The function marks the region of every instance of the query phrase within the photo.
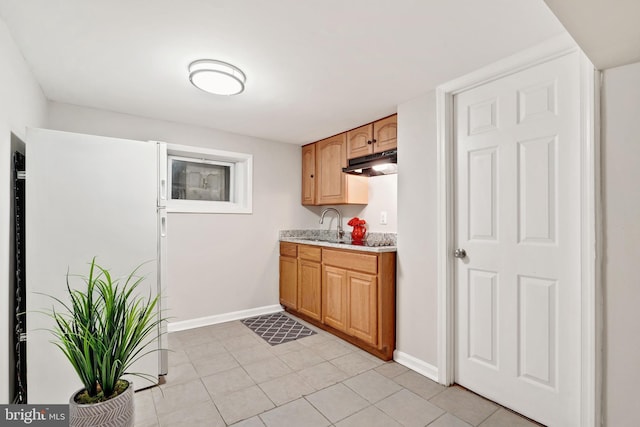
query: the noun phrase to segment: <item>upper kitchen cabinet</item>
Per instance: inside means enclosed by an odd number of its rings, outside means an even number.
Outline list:
[[[346,134],[343,133],[303,147],[302,152],[302,205],[368,204],[368,184],[366,178],[343,173],[341,169],[347,165],[346,152]],[[315,163],[312,161],[315,151]]]
[[[342,172],[342,168],[346,167],[345,146],[345,133],[333,137],[325,139],[316,143],[317,167],[318,178],[317,185],[317,198],[318,204],[331,204],[344,203],[347,197],[346,180],[347,176]]]
[[[316,205],[316,200],[316,144],[311,144],[302,147],[302,205]]]
[[[373,124],[368,124],[347,132],[347,159],[350,159],[368,155],[373,152]]]
[[[391,150],[397,148],[397,114],[377,121],[373,123],[373,141],[374,153]]]
[[[397,148],[397,114],[390,116],[352,130],[347,132],[347,159],[351,159],[385,151]]]

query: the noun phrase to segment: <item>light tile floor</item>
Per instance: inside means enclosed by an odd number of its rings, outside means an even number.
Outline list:
[[[536,424],[458,386],[446,388],[394,362],[384,362],[340,339],[309,325],[318,334],[272,347],[239,321],[222,324],[169,334],[169,374],[164,385],[136,392],[136,427],[195,426],[274,427],[403,427],[532,427]]]

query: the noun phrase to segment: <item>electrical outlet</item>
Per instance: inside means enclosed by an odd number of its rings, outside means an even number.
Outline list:
[[[381,211],[380,216],[380,224],[385,225],[387,224],[387,212],[385,211]]]

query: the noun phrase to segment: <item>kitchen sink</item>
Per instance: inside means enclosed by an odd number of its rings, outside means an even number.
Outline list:
[[[306,240],[318,242],[334,243],[339,244],[347,244],[348,242],[335,239],[306,239]]]
[[[321,242],[339,244],[348,244],[351,242],[345,241],[341,241],[337,239],[331,239],[311,238],[301,238],[300,240],[312,242]]]

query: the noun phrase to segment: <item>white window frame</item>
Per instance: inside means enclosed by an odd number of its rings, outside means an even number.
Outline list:
[[[199,147],[172,144],[166,144],[166,149],[160,148],[160,201],[164,201],[168,213],[225,213],[252,214],[252,187],[253,155]],[[189,161],[200,163],[219,164],[226,166],[231,166],[230,175],[230,201],[216,201],[171,199],[171,158],[178,160]]]

